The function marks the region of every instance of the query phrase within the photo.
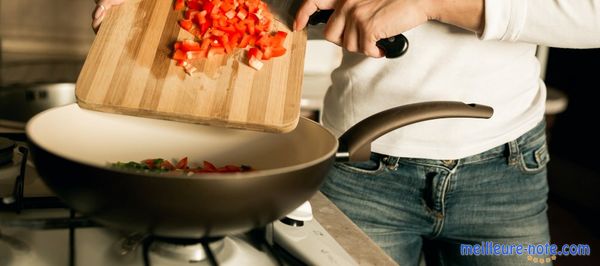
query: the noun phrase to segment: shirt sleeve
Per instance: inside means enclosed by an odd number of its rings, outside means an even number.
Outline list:
[[[515,42],[525,42],[554,47],[569,48],[595,48],[600,47],[600,0],[485,0],[485,24],[483,33],[479,37],[483,40],[497,40]]]

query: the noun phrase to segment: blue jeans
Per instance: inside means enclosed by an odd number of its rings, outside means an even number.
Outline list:
[[[336,163],[321,190],[329,198],[395,260],[402,265],[418,265],[424,238],[435,244],[427,252],[433,252],[440,265],[542,265],[528,260],[527,256],[460,256],[460,244],[474,244],[486,241],[509,244],[549,244],[549,234],[546,210],[547,192],[546,165],[549,159],[545,135],[545,123],[541,122],[538,126],[515,140],[477,155],[457,160],[437,160],[402,158],[373,153],[369,161],[357,163]]]

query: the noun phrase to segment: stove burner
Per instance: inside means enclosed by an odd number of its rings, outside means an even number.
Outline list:
[[[116,250],[120,260],[126,261],[139,254],[144,266],[155,265],[178,265],[197,264],[214,266],[248,265],[280,266],[285,265],[305,265],[289,254],[284,254],[274,245],[269,243],[265,228],[257,228],[242,235],[193,239],[168,238],[138,233],[133,233],[125,236],[117,242]],[[142,250],[139,252],[140,246]]]
[[[217,238],[191,239],[178,239],[155,237],[149,237],[149,239],[145,241],[145,246],[149,247],[149,251],[163,257],[181,262],[195,263],[207,260],[212,265],[218,265],[215,256],[225,251],[225,242],[223,237]]]
[[[0,232],[0,244],[4,243],[5,244],[13,250],[21,252],[29,252],[31,249],[26,243],[21,240],[7,235],[3,235],[1,229]]]

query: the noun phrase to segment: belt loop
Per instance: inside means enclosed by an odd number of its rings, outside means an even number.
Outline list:
[[[508,164],[510,165],[514,165],[518,163],[519,158],[520,154],[517,140],[513,140],[508,143],[509,153],[508,160]]]
[[[390,165],[392,166],[392,170],[397,170],[398,168],[399,160],[400,162],[400,157],[393,156],[392,158],[391,156]]]
[[[400,158],[395,156],[391,156],[385,155],[385,156],[382,161],[388,169],[392,170],[396,170],[397,169]]]

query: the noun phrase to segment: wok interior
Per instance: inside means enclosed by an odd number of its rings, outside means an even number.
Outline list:
[[[139,161],[151,158],[162,158],[176,160],[187,156],[190,162],[201,165],[204,159],[218,166],[228,164],[249,165],[258,170],[275,170],[286,171],[286,168],[296,168],[303,164],[313,164],[328,158],[337,150],[337,141],[333,135],[322,127],[302,117],[296,129],[289,133],[279,134],[225,128],[105,113],[82,109],[75,104],[52,109],[35,116],[28,124],[27,131],[30,140],[53,154],[78,162],[104,167],[113,162]]]

